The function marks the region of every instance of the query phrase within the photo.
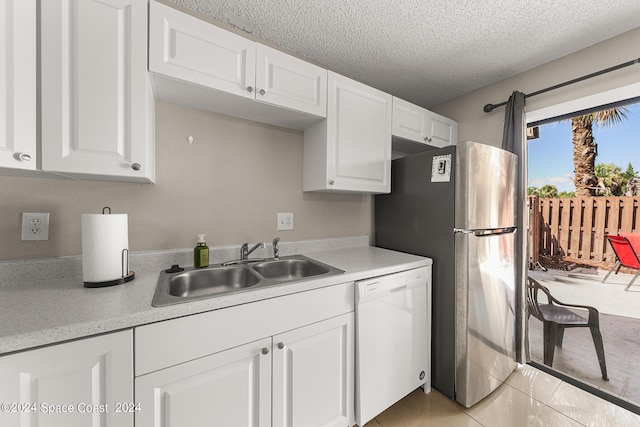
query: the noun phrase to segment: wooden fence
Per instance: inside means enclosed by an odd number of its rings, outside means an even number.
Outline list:
[[[531,261],[536,262],[541,255],[559,256],[566,260],[596,266],[612,265],[615,259],[612,251],[604,236],[620,232],[640,232],[640,216],[638,211],[640,197],[595,197],[573,198],[540,198],[536,196],[528,196],[529,214],[529,252]]]

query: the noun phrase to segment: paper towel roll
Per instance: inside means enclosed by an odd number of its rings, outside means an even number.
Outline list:
[[[82,269],[84,282],[104,282],[118,279],[123,276],[123,249],[128,249],[128,214],[82,214]]]

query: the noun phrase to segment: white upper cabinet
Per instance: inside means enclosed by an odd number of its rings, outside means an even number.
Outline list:
[[[239,96],[253,99],[255,83],[255,56],[256,44],[252,41],[162,4],[152,1],[150,5],[149,46],[149,71],[198,85],[219,90]]]
[[[42,169],[81,178],[151,182],[155,179],[154,122],[154,102],[147,70],[147,0],[48,0],[41,2]]]
[[[396,97],[393,97],[393,109],[392,132],[393,136],[397,136],[403,138],[422,143],[426,143],[428,139],[427,133],[428,129],[428,123],[429,118],[427,110]]]
[[[437,147],[443,147],[449,145],[455,145],[457,142],[457,122],[448,118],[432,112],[429,112],[429,120],[427,124],[427,132],[428,138],[427,143]]]
[[[305,131],[304,142],[303,191],[315,191],[365,193],[390,193],[392,96],[373,88],[335,73],[329,71],[327,119],[314,125]]]
[[[0,167],[31,170],[35,170],[37,165],[36,140],[36,37],[36,0],[4,0],[0,6],[0,77]]]
[[[327,70],[253,41],[160,3],[151,0],[150,7],[149,44],[149,71],[153,73],[153,82],[155,94],[158,99],[206,110],[296,129],[303,129],[326,116],[326,92]]]
[[[393,136],[418,143],[418,144],[405,143],[401,141],[394,141],[394,150],[397,142],[399,151],[405,151],[409,153],[423,151],[428,148],[426,145],[439,148],[457,143],[457,122],[396,97],[393,97],[393,121],[392,132]]]
[[[280,51],[257,43],[256,78],[256,100],[326,118],[327,92],[327,70],[284,53]]]

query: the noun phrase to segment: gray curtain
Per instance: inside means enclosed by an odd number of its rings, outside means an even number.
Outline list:
[[[517,232],[515,237],[516,243],[515,253],[516,257],[515,304],[515,311],[516,323],[515,327],[516,351],[516,361],[520,363],[526,363],[528,358],[527,351],[526,297],[527,253],[526,246],[527,220],[528,216],[526,191],[527,179],[527,157],[525,107],[525,94],[514,90],[507,103],[506,107],[502,148],[518,155],[517,185],[516,190],[517,198],[516,217]]]

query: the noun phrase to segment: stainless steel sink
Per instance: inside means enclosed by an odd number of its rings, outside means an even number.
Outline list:
[[[184,271],[171,273],[164,270],[160,273],[152,304],[154,306],[165,306],[200,299],[210,298],[255,289],[339,274],[344,274],[344,271],[301,255],[294,255],[276,259],[258,260],[248,260],[230,265],[216,264],[206,268],[198,269],[191,267],[186,267]]]
[[[329,272],[329,268],[308,259],[292,258],[294,259],[283,259],[266,261],[261,263],[255,264],[252,268],[265,278],[279,280],[293,280],[325,274]]]
[[[199,269],[190,271],[175,275],[169,279],[169,286],[168,291],[171,296],[184,297],[198,296],[221,293],[226,293],[254,286],[260,282],[260,278],[258,277],[250,270],[240,266],[229,266],[209,269]]]

